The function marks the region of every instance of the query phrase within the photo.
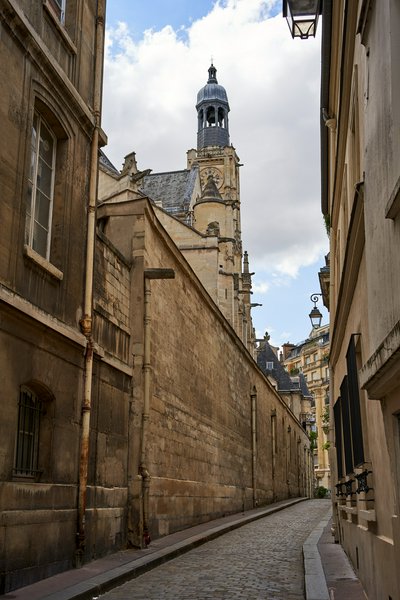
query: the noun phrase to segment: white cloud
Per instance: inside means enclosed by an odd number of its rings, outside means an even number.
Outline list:
[[[104,81],[103,127],[109,137],[109,145],[105,150],[116,167],[121,168],[124,154],[136,150],[139,168],[152,168],[154,172],[186,168],[186,151],[196,145],[197,118],[195,108],[197,91],[206,83],[210,57],[214,58],[219,83],[226,88],[230,104],[230,138],[244,164],[241,171],[242,229],[245,248],[249,251],[251,270],[277,273],[294,278],[301,266],[312,264],[326,252],[327,242],[319,206],[319,40],[292,40],[282,15],[267,19],[267,11],[277,3],[260,0],[229,0],[216,4],[209,14],[191,24],[184,34],[167,26],[159,31],[148,30],[141,41],[135,41],[127,25],[121,22],[116,29],[108,31]],[[257,285],[261,294],[263,288],[264,274]]]
[[[270,284],[265,281],[262,281],[255,283],[252,285],[252,289],[254,293],[261,294],[266,294],[270,288]]]

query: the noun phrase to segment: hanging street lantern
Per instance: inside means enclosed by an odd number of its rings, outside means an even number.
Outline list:
[[[286,19],[292,36],[292,38],[299,37],[302,39],[306,39],[310,37],[315,37],[319,15],[321,14],[322,6],[322,0],[283,0],[283,15]]]
[[[309,315],[310,320],[313,328],[317,329],[321,326],[322,316],[322,315],[317,306],[317,304],[319,298],[318,297],[323,295],[321,294],[315,293],[317,294],[312,294],[310,297],[311,301],[314,302],[314,306],[311,311]]]

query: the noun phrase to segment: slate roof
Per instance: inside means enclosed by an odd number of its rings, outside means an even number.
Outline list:
[[[257,361],[258,365],[265,374],[274,378],[277,383],[278,392],[287,392],[300,391],[304,398],[311,398],[313,397],[308,388],[306,380],[303,373],[300,372],[299,375],[294,378],[296,381],[293,380],[284,368],[269,343],[265,341],[266,342],[262,342],[262,347],[257,356]],[[268,369],[267,368],[267,363],[272,363],[273,367]]]
[[[217,202],[224,203],[223,199],[218,189],[212,176],[209,175],[207,182],[202,191],[201,198],[197,202],[197,204],[204,202]]]
[[[301,371],[298,376],[299,377],[300,389],[304,398],[313,398],[312,394],[311,393],[308,388],[306,380],[303,373]]]
[[[198,170],[198,166],[193,166],[189,171],[188,169],[177,171],[151,174],[143,178],[141,187],[141,191],[155,202],[160,203],[163,209],[170,214],[178,216],[188,212],[196,181]]]
[[[262,343],[262,347],[257,356],[257,361],[258,365],[265,374],[274,378],[277,384],[278,391],[285,392],[298,390],[293,383],[289,375],[284,369],[275,353],[272,349],[269,343],[266,341]],[[272,369],[267,369],[267,363],[272,363]]]
[[[105,167],[110,171],[119,176],[121,174],[111,162],[102,150],[100,150],[99,161],[99,163]]]

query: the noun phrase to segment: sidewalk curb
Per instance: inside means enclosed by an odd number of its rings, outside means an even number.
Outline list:
[[[158,550],[149,556],[143,556],[125,564],[106,571],[93,577],[62,590],[43,596],[43,600],[92,600],[118,586],[168,561],[224,534],[252,522],[290,507],[309,498],[297,498],[283,503],[246,516],[240,516],[236,520],[215,527],[211,527],[208,531],[194,535],[163,549]]]
[[[305,594],[306,600],[328,600],[330,598],[322,565],[321,558],[317,545],[320,538],[325,528],[331,517],[331,509],[329,509],[326,517],[319,523],[306,540],[303,545],[303,552],[305,579]]]

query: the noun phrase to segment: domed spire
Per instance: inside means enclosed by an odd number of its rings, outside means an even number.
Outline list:
[[[209,77],[206,85],[197,94],[198,131],[197,138],[197,146],[198,150],[202,149],[208,146],[220,146],[222,147],[230,145],[229,138],[228,113],[230,109],[226,91],[224,87],[218,84],[216,76],[216,69],[212,62],[208,70]]]

